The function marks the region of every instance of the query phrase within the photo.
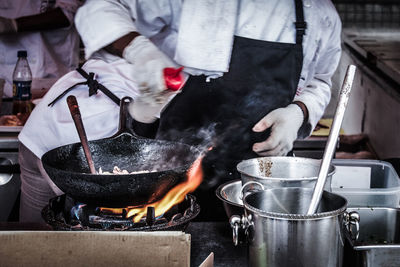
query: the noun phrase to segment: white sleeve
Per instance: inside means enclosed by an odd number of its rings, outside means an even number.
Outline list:
[[[55,6],[61,8],[63,12],[70,22],[71,26],[74,22],[74,17],[79,7],[83,4],[84,0],[57,0]]]
[[[309,121],[298,136],[303,138],[311,134],[312,131],[322,116],[330,100],[331,94],[331,78],[334,73],[335,72],[339,62],[341,54],[341,22],[338,16],[337,16],[333,30],[328,39],[325,43],[326,45],[322,47],[315,67],[315,71],[308,83],[306,83],[299,93],[298,91],[293,101],[302,101],[306,106],[309,113]]]
[[[97,51],[130,32],[136,31],[147,37],[151,37],[160,32],[164,27],[170,23],[172,12],[173,2],[177,2],[177,0],[121,0],[117,1],[109,0],[87,0],[85,4],[78,10],[75,20],[77,29],[80,34],[85,47],[85,55],[88,59],[93,53]]]
[[[171,26],[172,16],[176,15],[178,12],[176,11],[181,5],[182,0],[121,0],[129,3],[134,2],[131,6],[130,12],[132,17],[135,18],[135,22],[138,32],[143,35],[149,38],[152,37],[160,32],[167,26]]]
[[[87,60],[93,53],[110,44],[121,37],[131,32],[137,31],[128,9],[128,7],[124,6],[120,1],[106,0],[87,0],[83,6],[78,11],[75,18],[76,27],[80,35],[85,47],[85,56]]]

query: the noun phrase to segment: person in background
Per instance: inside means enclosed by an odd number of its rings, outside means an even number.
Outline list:
[[[32,88],[35,89],[49,88],[58,78],[77,67],[79,62],[79,36],[73,24],[74,16],[77,9],[83,2],[83,0],[35,0],[31,1],[15,0],[2,0],[0,3],[0,77],[6,80],[4,91],[4,97],[12,97],[12,75],[17,59],[17,51],[25,49],[28,53],[28,60],[33,75]]]
[[[74,25],[74,17],[78,7],[83,4],[83,0],[33,0],[29,1],[17,0],[2,0],[0,3],[0,78],[5,79],[4,96],[5,98],[13,96],[12,87],[12,76],[17,60],[17,51],[22,50],[27,50],[29,64],[33,75],[32,84],[32,89],[47,89],[60,77],[70,71],[78,67],[79,61],[79,47],[80,39]],[[24,194],[33,190],[38,194],[30,197],[41,200],[42,190],[33,188],[32,180],[27,179],[26,165],[31,163],[31,158],[24,157],[23,149],[20,150],[21,174],[22,185],[21,186],[21,202],[25,203],[33,200]],[[34,129],[39,132],[47,130],[45,129]],[[47,186],[45,190],[52,190]],[[28,205],[27,210],[32,208]],[[36,215],[40,218],[40,213]]]
[[[209,1],[197,0],[178,1],[174,0],[89,0],[78,10],[75,22],[85,47],[85,55],[88,60],[83,67],[84,71],[96,73],[97,80],[119,97],[125,94],[134,98],[130,113],[144,136],[183,142],[198,146],[207,151],[203,161],[204,181],[195,192],[202,208],[199,220],[218,220],[225,216],[221,204],[215,196],[214,190],[220,183],[237,178],[236,164],[243,159],[260,156],[284,156],[290,152],[296,138],[303,138],[309,135],[322,115],[330,99],[331,77],[339,62],[341,51],[341,21],[331,1],[287,0],[250,1],[230,0]],[[37,160],[35,165],[41,167],[40,158],[46,151],[69,142],[79,140],[77,134],[68,134],[74,127],[65,103],[55,103],[51,108],[46,105],[73,93],[62,91],[78,82],[86,81],[85,74],[71,72],[58,81],[35,109],[19,137],[20,142],[25,146],[25,153],[33,155]],[[88,139],[92,140],[109,136],[116,131],[118,122],[117,106],[102,91],[90,97],[86,88],[77,86],[73,91],[81,103],[83,120],[89,126]],[[49,129],[46,134],[37,132],[38,127]],[[36,172],[39,181],[41,172]]]

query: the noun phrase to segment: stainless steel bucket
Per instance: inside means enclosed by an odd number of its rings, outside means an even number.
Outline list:
[[[242,184],[244,185],[249,182],[259,182],[266,188],[293,187],[314,188],[318,175],[321,161],[316,159],[297,157],[260,157],[242,161],[237,165],[237,169],[241,176]],[[330,192],[331,190],[331,178],[335,171],[335,166],[331,164],[324,189]],[[255,188],[250,187],[245,189],[245,191],[251,190]]]
[[[313,189],[309,188],[297,188],[287,187],[285,188],[274,188],[251,193],[244,197],[245,216],[232,216],[230,220],[233,229],[234,243],[240,228],[245,229],[248,245],[248,258],[249,266],[319,266],[323,267],[332,266],[342,266],[344,242],[344,227],[349,217],[346,212],[347,200],[338,195],[324,191],[320,204],[316,213],[312,215],[306,215],[312,195]]]

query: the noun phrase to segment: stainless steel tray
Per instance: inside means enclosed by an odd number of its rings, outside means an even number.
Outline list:
[[[345,248],[344,267],[349,266],[355,267],[362,266],[375,266],[396,267],[400,266],[400,208],[370,207],[359,207],[357,208],[348,208],[347,211],[356,211],[360,214],[359,233],[359,237],[355,240],[353,236],[348,232],[346,230],[346,235],[348,244]]]

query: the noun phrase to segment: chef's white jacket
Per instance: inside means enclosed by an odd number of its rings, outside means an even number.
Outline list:
[[[12,97],[12,75],[17,59],[17,50],[27,50],[28,54],[28,61],[33,75],[32,88],[37,89],[48,88],[60,77],[78,66],[79,60],[79,37],[73,24],[75,12],[81,4],[82,0],[55,0],[51,1],[37,0],[0,0],[0,16],[7,18],[15,18],[42,13],[49,9],[53,8],[60,7],[70,22],[72,26],[55,30],[38,32],[31,32],[12,34],[6,34],[0,35],[0,77],[6,80],[4,95],[6,97]]]
[[[32,151],[39,159],[47,151],[60,146],[72,143],[80,142],[77,132],[68,107],[66,101],[68,95],[75,95],[79,106],[82,119],[88,139],[89,140],[96,140],[111,136],[118,130],[119,116],[119,106],[100,91],[95,95],[89,97],[89,94],[87,85],[81,85],[77,86],[69,93],[58,101],[51,107],[47,105],[72,85],[86,81],[77,71],[72,71],[64,76],[55,83],[40,102],[34,109],[18,137],[20,142]],[[87,73],[92,72],[97,74],[95,79],[120,98],[127,96],[134,98],[138,93],[137,89],[137,84],[130,78],[134,76],[129,65],[125,60],[121,59],[108,63],[102,60],[91,59],[85,63],[82,67]]]
[[[85,46],[86,57],[90,57],[95,52],[131,31],[137,31],[153,40],[156,45],[170,57],[174,59],[177,39],[182,2],[181,0],[121,0],[117,1],[105,0],[89,0],[78,12],[76,18],[76,24]],[[310,115],[309,122],[313,128],[321,117],[330,99],[331,78],[339,62],[341,51],[341,24],[339,16],[330,0],[303,0],[305,21],[307,22],[307,29],[303,44],[304,57],[303,66],[297,92],[295,99],[306,104]],[[267,41],[295,43],[295,13],[294,0],[240,0],[239,14],[235,34],[239,36]],[[195,50],[200,47],[189,47]]]
[[[88,0],[78,11],[74,21],[84,43],[86,56],[89,60],[85,65],[87,71],[97,72],[99,81],[107,82],[106,86],[111,87],[119,97],[126,95],[133,97],[138,94],[133,73],[129,72],[129,64],[123,59],[106,53],[102,48],[130,32],[137,31],[149,38],[167,55],[173,60],[176,53],[177,40],[182,4],[181,0]],[[304,58],[302,71],[295,99],[305,103],[309,111],[309,122],[313,128],[322,115],[330,99],[331,77],[339,62],[341,50],[341,22],[332,3],[328,0],[303,0],[305,17],[308,27],[303,43]],[[240,0],[240,12],[234,34],[243,37],[278,42],[295,43],[295,9],[293,0]],[[40,105],[35,109],[18,138],[39,157],[48,150],[67,143],[78,142],[78,136],[74,134],[74,126],[63,98],[56,109]],[[100,92],[96,97],[87,98],[87,89],[81,87],[79,93],[78,102],[83,101],[80,105],[84,123],[88,133],[88,139],[92,140],[109,136],[117,130],[118,118],[118,107]],[[43,101],[48,103],[65,88],[82,79],[77,73],[72,73],[74,79],[62,79],[52,88]],[[40,127],[50,130],[49,134],[34,134],[32,130]],[[203,70],[204,74],[212,76],[209,70]],[[37,126],[42,115],[46,116]],[[189,49],[198,49],[197,46]],[[118,71],[112,70],[118,67]]]

